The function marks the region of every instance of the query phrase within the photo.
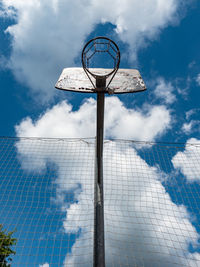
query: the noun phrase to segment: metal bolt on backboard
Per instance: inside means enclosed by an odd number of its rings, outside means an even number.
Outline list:
[[[119,69],[120,59],[120,52],[118,47],[115,42],[106,37],[96,37],[87,42],[82,51],[82,64],[83,68],[65,68],[55,86],[57,89],[69,91],[91,93],[97,93],[97,115],[96,138],[95,167],[95,177],[94,200],[94,250],[93,267],[105,267],[105,251],[104,228],[104,212],[103,177],[103,153],[104,119],[104,103],[105,93],[112,94],[132,93],[139,92],[146,90],[146,87],[138,70],[132,69]],[[110,63],[109,68],[94,68],[93,66],[98,65],[98,60],[97,55],[103,58],[104,63]],[[101,56],[106,55],[105,59]]]

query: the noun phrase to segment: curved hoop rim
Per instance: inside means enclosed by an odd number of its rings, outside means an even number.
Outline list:
[[[114,41],[107,37],[103,36],[100,36],[93,38],[88,41],[83,48],[82,53],[82,66],[85,71],[89,73],[95,78],[97,79],[98,78],[106,78],[113,74],[114,73],[116,73],[119,68],[120,60],[120,51],[118,46]],[[103,75],[97,75],[91,72],[87,67],[84,61],[84,53],[86,49],[89,44],[96,40],[98,40],[99,39],[103,39],[107,40],[112,43],[115,47],[117,51],[118,59],[117,63],[115,67],[110,73]]]

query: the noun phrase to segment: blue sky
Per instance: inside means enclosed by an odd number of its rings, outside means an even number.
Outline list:
[[[56,90],[54,86],[63,68],[68,67],[81,66],[81,51],[84,44],[91,38],[98,36],[106,36],[114,40],[118,45],[122,55],[120,68],[138,68],[147,86],[147,91],[131,95],[130,94],[107,98],[105,114],[105,137],[113,139],[126,139],[140,141],[161,142],[198,143],[200,138],[200,112],[199,101],[200,79],[200,20],[200,3],[196,0],[185,1],[171,0],[152,0],[139,2],[134,0],[118,1],[94,1],[32,0],[28,1],[18,0],[1,0],[0,6],[0,106],[1,136],[32,137],[56,137],[82,138],[95,136],[95,113],[96,107],[95,96],[91,94],[86,95]],[[175,168],[180,169],[185,176],[185,187],[192,191],[192,182],[196,183],[198,179],[192,177],[177,160],[180,155],[178,153],[173,163]],[[168,184],[170,194],[173,200],[173,193]],[[181,176],[177,175],[177,185]],[[49,261],[45,258],[41,264]],[[180,151],[188,151],[185,147]],[[171,161],[176,156],[172,154]],[[181,156],[187,157],[185,153]]]

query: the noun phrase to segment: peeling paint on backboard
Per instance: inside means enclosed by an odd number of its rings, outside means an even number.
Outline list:
[[[105,93],[114,94],[131,93],[138,92],[146,90],[146,87],[142,78],[138,70],[134,69],[119,69],[108,88],[104,91]],[[55,86],[57,89],[89,93],[95,93],[98,91],[93,86],[82,68],[65,68],[62,73],[58,81]],[[105,69],[94,69],[95,73],[102,75],[105,73]],[[109,82],[109,77],[107,82]],[[91,79],[94,79],[92,76]],[[95,85],[95,79],[94,83]]]

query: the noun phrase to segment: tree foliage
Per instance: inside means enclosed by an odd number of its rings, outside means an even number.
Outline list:
[[[3,229],[3,227],[0,223],[0,267],[9,267],[11,266],[12,258],[9,256],[16,253],[15,252],[12,248],[12,246],[16,244],[17,240],[17,239],[12,237],[12,235],[14,232],[15,231],[8,232],[6,235],[6,233]]]

